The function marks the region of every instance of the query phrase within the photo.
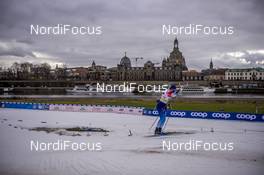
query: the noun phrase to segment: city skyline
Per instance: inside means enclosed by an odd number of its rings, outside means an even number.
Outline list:
[[[179,40],[179,47],[186,59],[186,63],[190,69],[202,70],[207,68],[212,57],[215,67],[239,68],[258,67],[263,67],[264,63],[264,37],[263,33],[264,29],[264,24],[260,23],[264,16],[263,3],[257,0],[248,2],[244,0],[234,0],[227,3],[216,1],[186,1],[188,2],[166,0],[162,2],[145,0],[143,1],[127,1],[121,0],[110,2],[105,0],[93,1],[88,1],[78,0],[79,4],[57,0],[53,2],[41,1],[27,1],[22,3],[16,0],[12,1],[4,1],[0,2],[0,28],[2,32],[0,34],[0,66],[6,66],[16,61],[37,63],[46,62],[53,66],[65,63],[68,67],[83,66],[90,66],[93,60],[98,64],[113,67],[119,63],[125,51],[132,62],[133,67],[136,64],[134,58],[143,56],[144,60],[138,60],[138,66],[141,66],[149,60],[155,63],[159,62],[161,64],[163,58],[168,56],[172,48],[172,42],[176,36]],[[48,35],[42,36],[30,35],[30,24],[39,25],[50,26],[58,24],[68,24],[78,26],[102,26],[102,35],[96,36],[80,36],[66,35],[60,36]],[[234,34],[226,36],[186,35],[162,35],[162,24],[167,24],[179,26],[187,26],[190,24],[200,24],[208,26],[227,26],[229,25],[234,26]]]

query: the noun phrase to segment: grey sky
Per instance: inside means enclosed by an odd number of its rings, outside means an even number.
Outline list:
[[[15,61],[28,61],[36,63],[43,62],[47,62],[54,65],[57,63],[65,63],[69,66],[89,66],[94,59],[97,64],[105,65],[108,67],[116,66],[126,51],[129,58],[138,57],[144,57],[144,60],[140,60],[137,64],[141,65],[148,60],[155,62],[161,62],[163,57],[167,57],[172,49],[174,36],[162,35],[162,24],[169,24],[177,26],[193,24],[199,24],[211,26],[234,26],[234,34],[230,36],[207,36],[203,35],[195,36],[188,36],[182,35],[178,36],[180,45],[180,49],[185,57],[187,66],[192,69],[203,69],[208,67],[210,58],[213,58],[216,67],[264,67],[264,25],[263,21],[264,13],[264,6],[262,1],[234,0],[224,0],[220,1],[212,0],[188,0],[184,1],[178,0],[117,0],[113,1],[107,0],[76,0],[72,1],[58,0],[27,0],[23,1],[19,0],[0,0],[0,65],[5,66]],[[77,35],[79,36],[67,35],[59,36],[53,35],[38,36],[29,34],[30,24],[38,25],[50,26],[58,24],[68,24],[78,26],[89,26],[98,25],[103,27],[103,34],[99,36]],[[131,63],[135,65],[134,58]]]

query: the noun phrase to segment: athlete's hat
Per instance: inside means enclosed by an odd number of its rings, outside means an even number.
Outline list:
[[[176,85],[175,84],[171,84],[169,89],[174,90],[176,90]]]

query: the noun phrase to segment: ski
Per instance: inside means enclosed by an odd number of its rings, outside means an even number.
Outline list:
[[[193,134],[196,132],[192,131],[169,131],[167,132],[163,132],[160,134],[154,134],[143,136],[146,137],[155,137],[170,136],[174,136],[186,134]]]

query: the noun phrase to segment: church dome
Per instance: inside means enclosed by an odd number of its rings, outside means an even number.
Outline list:
[[[125,56],[121,59],[120,64],[122,66],[127,67],[131,67],[131,63],[130,59],[126,56],[126,53]]]
[[[154,67],[154,65],[151,61],[147,61],[144,65],[144,67],[150,67],[148,68],[153,67]]]

